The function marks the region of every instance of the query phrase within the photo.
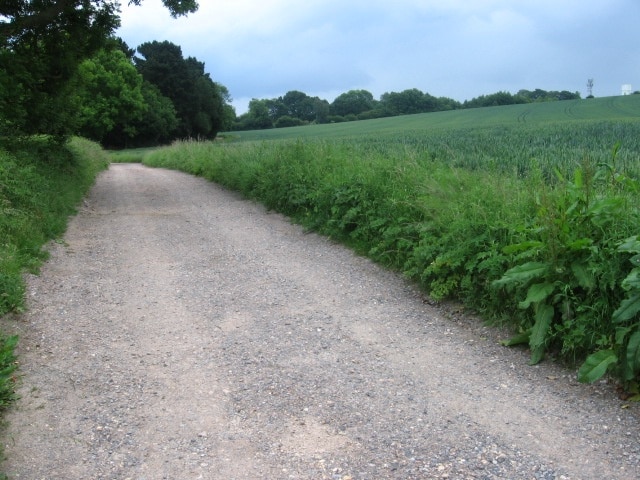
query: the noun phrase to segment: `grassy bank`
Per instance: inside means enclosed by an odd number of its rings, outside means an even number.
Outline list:
[[[48,255],[42,247],[49,241],[58,238],[64,233],[68,217],[74,213],[76,207],[94,181],[98,172],[107,167],[109,159],[98,145],[81,139],[75,139],[63,146],[52,143],[43,138],[34,138],[27,140],[13,142],[9,145],[0,148],[0,315],[10,312],[21,312],[25,307],[25,286],[22,275],[27,271],[36,272]],[[13,371],[15,367],[15,359],[13,354],[16,338],[3,336],[0,340],[0,409],[7,406],[13,395]]]
[[[307,227],[346,243],[359,252],[412,278],[436,299],[458,299],[493,322],[509,323],[515,333],[509,344],[528,343],[533,364],[546,355],[581,364],[587,356],[591,361],[581,371],[582,380],[591,381],[611,369],[630,386],[640,374],[640,323],[634,306],[621,316],[620,307],[634,299],[634,238],[638,233],[640,122],[605,120],[528,124],[460,126],[422,131],[389,130],[349,137],[306,137],[295,140],[249,141],[222,144],[183,142],[146,156],[146,164],[183,170],[216,181],[289,216]]]

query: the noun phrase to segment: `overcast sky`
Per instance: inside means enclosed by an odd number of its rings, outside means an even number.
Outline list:
[[[244,113],[250,98],[275,98],[295,89],[331,101],[338,95],[352,89],[367,89],[377,98],[386,92],[416,88],[435,96],[446,96],[460,101],[500,91],[515,93],[521,89],[534,89],[579,91],[585,98],[587,78],[594,79],[593,94],[598,97],[620,95],[622,84],[631,84],[634,90],[640,90],[640,0],[634,0],[354,0],[201,0],[198,12],[185,18],[172,19],[160,0],[145,0],[141,7],[130,7],[122,0],[122,26],[117,33],[133,48],[147,41],[169,41],[181,47],[185,58],[191,56],[203,62],[212,79],[229,89],[238,114]]]

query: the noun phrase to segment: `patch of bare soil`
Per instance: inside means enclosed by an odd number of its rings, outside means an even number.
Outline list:
[[[307,234],[286,220],[211,183],[179,173],[135,165],[114,165],[100,176],[81,212],[71,222],[63,244],[52,244],[52,256],[38,277],[29,278],[29,312],[21,316],[3,319],[3,328],[20,333],[21,399],[9,414],[2,438],[7,459],[2,466],[12,479],[274,479],[635,479],[640,478],[639,409],[621,402],[606,384],[579,386],[573,373],[553,365],[527,366],[527,352],[500,347],[491,331],[469,321],[454,321],[430,305],[407,282],[319,236]]]

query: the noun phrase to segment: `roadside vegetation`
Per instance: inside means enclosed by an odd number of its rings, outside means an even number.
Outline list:
[[[266,132],[231,132],[225,142],[179,142],[146,155],[144,164],[178,169],[216,181],[291,217],[305,227],[331,237],[414,280],[436,300],[457,300],[492,323],[511,326],[514,335],[504,345],[528,345],[532,365],[547,357],[580,366],[579,380],[591,383],[610,371],[619,378],[628,392],[637,392],[640,369],[640,261],[639,213],[640,197],[640,121],[631,113],[638,97],[602,101],[598,120],[590,120],[591,110],[581,110],[587,100],[573,105],[573,112],[549,113],[550,105],[528,106],[530,122],[521,121],[521,106],[487,109],[468,124],[470,112],[449,112],[358,122],[360,132],[343,130],[343,124],[282,130],[270,140],[254,140]],[[436,125],[446,114],[460,115],[457,120]]]
[[[63,146],[45,137],[33,137],[28,139],[17,140],[0,147],[0,316],[9,312],[22,312],[25,307],[25,285],[23,277],[24,272],[36,273],[39,267],[47,257],[47,252],[42,248],[47,242],[60,238],[65,230],[68,217],[72,214],[100,171],[108,166],[108,157],[98,144],[77,137]],[[0,335],[0,410],[6,408],[13,397],[16,364],[13,351],[17,338],[13,336]]]

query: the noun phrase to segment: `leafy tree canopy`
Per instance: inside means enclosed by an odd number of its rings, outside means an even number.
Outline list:
[[[443,111],[464,108],[471,108],[522,103],[579,99],[581,94],[564,91],[548,91],[537,89],[533,91],[521,90],[515,95],[508,92],[499,92],[474,98],[463,103],[447,97],[436,97],[414,88],[398,92],[385,92],[377,102],[371,93],[365,90],[351,90],[338,96],[331,104],[317,97],[310,97],[301,91],[291,91],[281,97],[264,100],[253,99],[249,106],[249,112],[240,116],[232,127],[238,130],[300,125],[310,122],[321,123],[361,120],[400,115]]]
[[[80,110],[80,133],[84,136],[110,146],[118,146],[126,144],[126,138],[132,138],[136,133],[135,123],[142,119],[148,107],[142,92],[143,80],[125,54],[120,50],[102,50],[92,58],[86,60],[80,65],[78,75],[79,86],[78,90]]]
[[[192,57],[184,59],[180,47],[168,41],[159,42],[155,41],[142,44],[136,49],[140,56],[133,58],[138,70],[145,80],[157,86],[161,93],[172,101],[177,113],[179,121],[177,137],[196,137],[213,138],[222,127],[225,117],[223,93],[219,85],[215,83],[205,71],[205,64]]]
[[[149,82],[144,81],[142,87],[142,94],[148,107],[141,120],[134,124],[136,131],[136,137],[129,142],[124,138],[124,142],[116,146],[125,147],[130,145],[137,146],[153,146],[168,143],[175,138],[174,135],[179,123],[174,106],[170,99],[164,96],[157,87]]]
[[[0,2],[0,119],[0,136],[19,134],[46,133],[61,137],[71,134],[75,128],[74,116],[70,99],[73,95],[72,81],[80,64],[103,47],[110,36],[119,25],[119,2],[115,0],[6,0]],[[194,0],[162,0],[174,17],[195,11],[199,4]],[[130,4],[140,5],[143,0],[130,0]]]
[[[273,124],[269,110],[269,101],[267,100],[252,99],[249,103],[249,110],[244,121],[247,129],[259,129],[272,128]]]
[[[374,96],[368,90],[351,90],[336,97],[331,105],[331,113],[335,115],[345,116],[350,114],[357,115],[374,108]]]
[[[112,0],[7,0],[0,3],[0,41],[16,44],[34,32],[42,32],[58,27],[64,28],[74,24],[78,27],[87,30],[97,27],[112,29],[119,26],[119,2]],[[162,0],[165,6],[174,18],[194,12],[199,8],[196,0]],[[141,5],[144,0],[130,0],[129,5]]]
[[[398,92],[389,92],[382,95],[380,101],[383,109],[391,115],[397,115],[421,113],[448,109],[445,103],[426,93],[414,88]]]
[[[565,90],[563,91],[547,91],[540,89],[536,89],[533,91],[523,89],[518,91],[517,95],[525,98],[532,102],[560,101],[563,100],[574,100],[581,98],[579,91],[574,93]]]

